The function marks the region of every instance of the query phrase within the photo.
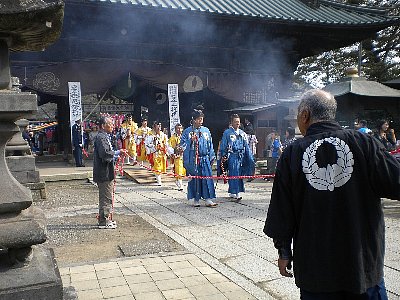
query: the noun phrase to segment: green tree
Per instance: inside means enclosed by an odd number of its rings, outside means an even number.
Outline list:
[[[381,82],[400,77],[400,26],[392,26],[379,32],[375,38],[366,40],[362,42],[362,75],[370,79]],[[322,54],[302,59],[299,64],[294,76],[294,81],[301,86],[310,85],[316,87],[321,87],[338,80],[344,75],[346,68],[358,65],[359,51],[359,43],[346,47],[322,53]],[[354,5],[384,7],[388,9],[390,15],[400,15],[400,0],[342,0],[341,2]]]

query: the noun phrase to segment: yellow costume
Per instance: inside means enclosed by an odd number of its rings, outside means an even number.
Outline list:
[[[130,122],[124,122],[121,126],[121,134],[123,141],[123,148],[127,150],[129,155],[134,158],[135,161],[136,159],[136,154],[137,156],[136,149],[136,144],[134,138],[134,134],[137,129],[138,128],[136,123],[132,121]]]
[[[183,166],[183,152],[180,146],[179,147],[181,137],[176,134],[173,134],[169,140],[169,144],[172,149],[174,150],[173,159],[174,169],[174,173],[178,175],[177,179],[181,179],[182,177],[186,175],[186,171],[184,167]]]
[[[139,161],[146,161],[147,159],[146,153],[145,140],[151,131],[151,128],[147,127],[139,127],[135,132],[135,140],[137,147],[136,145],[137,159]]]
[[[161,173],[166,172],[167,166],[167,146],[168,148],[167,141],[168,143],[167,137],[161,130],[158,134],[152,130],[145,140],[146,151],[149,163],[154,171],[158,184],[161,185]]]

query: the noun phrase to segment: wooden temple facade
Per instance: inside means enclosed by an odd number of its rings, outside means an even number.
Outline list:
[[[100,94],[109,93],[134,104],[134,119],[139,120],[142,106],[148,108],[150,121],[156,119],[166,122],[168,118],[168,101],[164,101],[168,83],[179,83],[181,122],[188,126],[191,107],[199,103],[204,103],[206,117],[205,124],[218,136],[227,125],[228,120],[223,110],[245,105],[261,105],[276,102],[276,92],[285,97],[290,89],[292,75],[301,58],[344,46],[373,36],[380,30],[399,22],[399,18],[388,17],[385,10],[340,4],[329,0],[251,0],[204,0],[200,1],[170,0],[65,0],[65,12],[63,29],[60,39],[43,52],[15,53],[11,56],[12,75],[19,77],[24,88],[37,91],[42,102],[52,101],[58,104],[58,117],[66,137],[69,132],[68,81],[81,82],[83,94]]]

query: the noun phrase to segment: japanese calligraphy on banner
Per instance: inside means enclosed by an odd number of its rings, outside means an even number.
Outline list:
[[[180,123],[179,107],[178,88],[178,84],[168,84],[168,91],[169,107],[170,127],[170,131],[172,135],[175,131],[175,125],[179,123]]]
[[[79,119],[80,121],[82,118],[82,114],[81,95],[81,91],[80,82],[68,82],[69,94],[70,117],[70,120],[71,128],[75,121]]]

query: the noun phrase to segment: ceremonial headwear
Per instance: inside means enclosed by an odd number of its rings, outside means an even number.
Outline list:
[[[157,120],[153,122],[153,127],[155,127],[157,125],[161,125],[161,122]]]
[[[204,117],[204,112],[203,114],[204,107],[200,105],[198,106],[194,109],[193,108],[192,115],[192,119],[194,120],[200,117]]]

